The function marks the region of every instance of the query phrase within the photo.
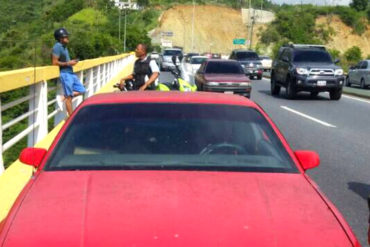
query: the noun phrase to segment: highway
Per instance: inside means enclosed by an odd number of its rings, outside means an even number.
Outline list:
[[[251,99],[256,102],[263,108],[276,124],[290,144],[293,150],[306,149],[318,152],[321,159],[321,166],[307,172],[336,206],[348,222],[363,246],[367,245],[368,210],[366,199],[370,192],[370,101],[350,96],[344,95],[340,101],[330,101],[327,93],[321,93],[316,99],[311,99],[309,94],[299,94],[296,100],[289,100],[284,97],[285,89],[281,90],[280,96],[276,97],[271,96],[269,79],[264,79],[260,81],[253,80]],[[172,76],[167,72],[162,72],[160,81],[170,81]]]

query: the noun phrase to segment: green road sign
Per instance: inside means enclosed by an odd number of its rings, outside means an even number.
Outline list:
[[[246,40],[244,39],[233,39],[233,44],[236,45],[245,45]]]

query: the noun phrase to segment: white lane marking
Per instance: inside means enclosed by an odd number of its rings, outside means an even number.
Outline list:
[[[365,99],[363,99],[356,97],[346,95],[342,95],[342,97],[343,97],[354,100],[370,104],[370,101]]]
[[[336,126],[320,120],[318,119],[305,114],[290,108],[286,106],[281,106],[281,108],[291,112],[308,119],[323,125],[327,127],[336,128]]]

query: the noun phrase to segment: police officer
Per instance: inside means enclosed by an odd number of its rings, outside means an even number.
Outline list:
[[[135,51],[135,54],[138,59],[136,61],[134,65],[134,69],[133,73],[121,79],[120,84],[121,91],[126,86],[128,81],[132,81],[133,90],[141,90],[139,91],[155,89],[154,88],[157,80],[159,76],[160,71],[158,66],[156,62],[149,57],[151,56],[147,56],[147,46],[144,44],[138,44]]]
[[[63,103],[65,103],[66,108],[68,116],[70,116],[73,110],[72,105],[72,98],[80,95],[86,92],[86,91],[76,74],[74,74],[72,67],[78,63],[78,60],[71,60],[68,52],[67,45],[69,42],[69,34],[66,29],[60,28],[54,31],[54,37],[57,41],[53,48],[52,53],[52,64],[59,66],[60,70],[60,80],[64,91],[64,95],[57,95],[57,104],[61,111],[63,108]]]

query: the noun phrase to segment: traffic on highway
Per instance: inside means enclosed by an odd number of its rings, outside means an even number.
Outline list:
[[[370,101],[343,94],[343,86],[356,83],[355,73],[351,71],[347,77],[323,46],[290,44],[282,46],[276,59],[272,61],[250,50],[235,49],[227,59],[215,54],[184,53],[180,47],[164,49],[160,54],[154,52],[151,59],[159,63],[161,71],[159,80],[151,90],[136,93],[127,81],[123,86],[117,85],[123,92],[101,94],[88,98],[71,115],[53,142],[49,150],[31,147],[24,149],[20,155],[20,161],[36,169],[33,178],[26,186],[7,217],[0,225],[0,246],[23,246],[27,238],[27,246],[79,246],[82,241],[84,246],[294,246],[359,246],[368,239],[368,205],[370,172],[368,167],[370,134],[368,130]],[[352,69],[367,68],[367,60]]]

